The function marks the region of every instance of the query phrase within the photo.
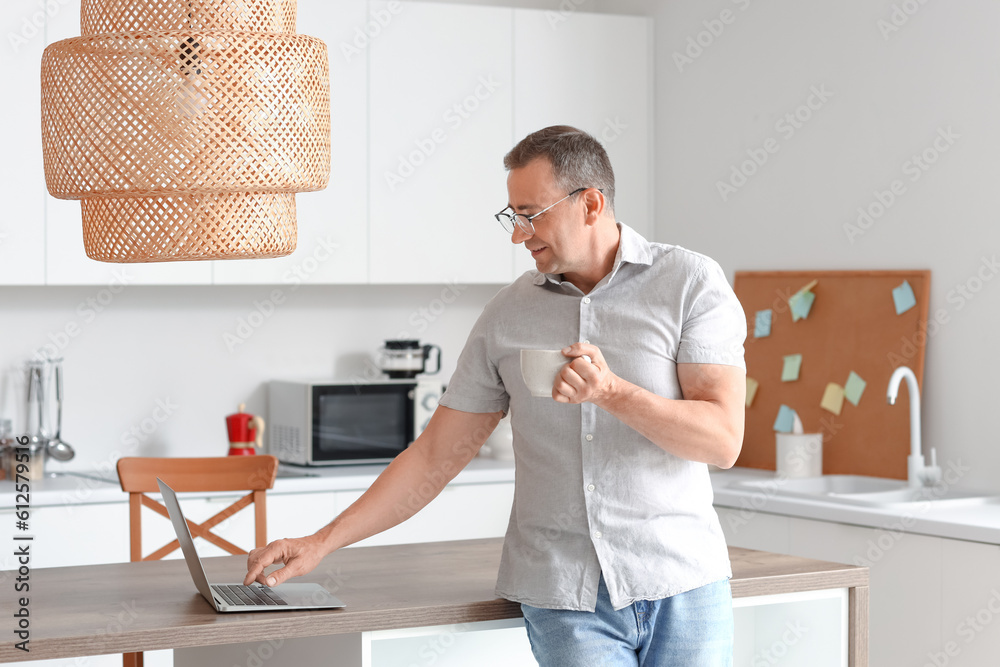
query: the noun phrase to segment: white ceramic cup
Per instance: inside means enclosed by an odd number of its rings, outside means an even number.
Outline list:
[[[776,473],[790,478],[803,477],[816,477],[822,475],[822,433],[795,434],[791,433],[776,433]]]
[[[539,397],[551,397],[554,383],[564,365],[572,361],[571,357],[564,356],[560,350],[537,350],[521,349],[520,358],[522,377],[532,396]]]

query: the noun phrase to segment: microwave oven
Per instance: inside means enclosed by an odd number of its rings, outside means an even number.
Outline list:
[[[268,386],[269,408],[267,451],[284,463],[308,466],[321,466],[387,462],[404,450],[425,428],[443,391],[441,383],[422,379],[379,380],[377,381],[315,382],[271,381]]]

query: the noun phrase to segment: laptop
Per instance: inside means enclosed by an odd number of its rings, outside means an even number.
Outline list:
[[[255,584],[246,587],[242,583],[224,584],[210,584],[174,491],[157,477],[158,484],[189,570],[199,593],[219,612],[241,612],[340,608],[346,605],[321,585],[310,583],[286,583],[271,587]]]

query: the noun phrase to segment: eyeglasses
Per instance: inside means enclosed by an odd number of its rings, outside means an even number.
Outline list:
[[[540,211],[530,216],[519,213],[514,213],[509,206],[494,216],[508,233],[513,233],[515,225],[524,233],[530,236],[535,235],[535,230],[533,226],[533,220],[563,201],[589,188],[583,187],[575,190],[556,202]],[[600,193],[604,191],[599,189]]]

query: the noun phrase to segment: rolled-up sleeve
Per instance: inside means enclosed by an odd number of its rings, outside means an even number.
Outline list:
[[[693,278],[683,322],[677,359],[677,363],[700,363],[730,365],[745,369],[744,346],[747,330],[746,321],[743,309],[718,263],[706,257],[701,270]]]
[[[486,307],[474,326],[459,358],[456,369],[439,404],[462,412],[489,413],[508,410],[509,398],[495,363],[490,354],[491,345],[489,341],[493,338],[494,314],[496,309],[492,303]]]

